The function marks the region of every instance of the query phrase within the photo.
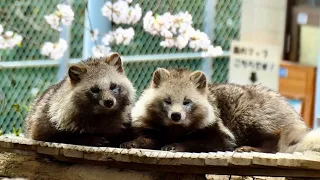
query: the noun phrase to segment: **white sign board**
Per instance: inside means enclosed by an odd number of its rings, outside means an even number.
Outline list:
[[[275,45],[268,44],[264,44],[249,42],[233,41],[232,43],[230,52],[231,52],[230,58],[228,80],[229,83],[242,84],[261,84],[277,91],[278,91],[279,81],[279,72],[281,57],[282,52],[280,47]]]

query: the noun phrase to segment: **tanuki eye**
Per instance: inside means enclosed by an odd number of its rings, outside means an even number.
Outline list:
[[[183,103],[183,105],[185,105],[186,106],[191,104],[193,102],[189,99],[185,99]]]
[[[101,90],[97,87],[94,87],[90,88],[90,91],[95,94],[99,93],[100,91]]]
[[[117,84],[113,83],[111,83],[110,86],[110,90],[115,90],[117,88]]]
[[[164,100],[165,103],[170,105],[171,104],[171,100],[172,99],[168,98]]]

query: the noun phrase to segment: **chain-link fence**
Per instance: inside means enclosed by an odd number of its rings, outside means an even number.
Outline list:
[[[6,0],[0,0],[0,23],[6,29],[14,31],[22,35],[24,38],[20,47],[16,47],[8,50],[0,50],[1,61],[8,63],[10,61],[12,67],[0,67],[0,124],[2,131],[7,133],[11,131],[13,127],[18,128],[23,125],[23,120],[30,104],[35,97],[51,84],[57,82],[58,63],[50,66],[38,66],[19,67],[14,65],[18,62],[31,60],[53,61],[40,54],[40,49],[45,41],[57,41],[60,35],[58,31],[53,30],[45,21],[44,16],[53,12],[57,5],[62,0],[40,1],[26,0],[22,1]],[[214,36],[212,40],[213,44],[221,46],[224,50],[228,50],[230,45],[231,40],[238,38],[239,32],[241,1],[223,0],[216,0],[216,7],[211,16],[214,16],[213,26]],[[187,11],[192,15],[194,27],[203,31],[204,25],[206,0],[169,0],[165,1],[151,0],[133,0],[132,4],[139,3],[142,9],[142,18],[148,9],[161,14],[169,11],[175,13],[182,11]],[[185,67],[193,70],[197,69],[201,69],[202,61],[201,57],[191,59],[187,58],[184,60],[156,61],[126,62],[125,66],[127,74],[138,90],[138,96],[148,84],[152,73],[156,67]],[[123,56],[177,53],[192,52],[191,48],[185,48],[181,50],[174,48],[164,48],[159,46],[160,38],[151,35],[143,31],[142,19],[134,26],[135,32],[135,37],[129,46],[120,45],[118,46],[112,46],[112,50],[118,52]],[[87,29],[84,28],[86,8],[87,0],[72,0],[72,8],[75,14],[75,19],[71,27],[70,58],[79,59],[83,58],[83,43],[84,33]],[[225,82],[228,69],[228,58],[217,58],[213,59],[212,76],[212,82]],[[112,24],[112,29],[118,28],[118,25]]]

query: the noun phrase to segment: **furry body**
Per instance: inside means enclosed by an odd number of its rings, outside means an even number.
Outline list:
[[[40,96],[35,100],[29,113],[25,121],[26,125],[25,133],[28,137],[36,140],[84,145],[101,146],[107,145],[111,146],[119,144],[130,126],[130,112],[133,104],[135,91],[131,83],[127,78],[123,71],[120,57],[117,53],[104,58],[92,58],[74,65],[69,68],[69,75],[57,84],[51,86]]]
[[[299,151],[301,141],[310,131],[300,116],[280,94],[265,87],[257,85],[213,84],[208,85],[204,74],[200,71],[190,72],[186,70],[176,69],[169,70],[160,68],[154,72],[151,86],[145,90],[133,109],[132,114],[133,121],[132,125],[137,136],[135,140],[123,144],[120,146],[129,148],[133,147],[140,148],[146,148],[179,151],[202,152],[233,150],[245,146],[247,150],[253,149],[264,152],[282,152]],[[173,121],[172,116],[172,111],[178,112],[182,115],[180,121]],[[166,104],[166,99],[170,99],[170,104]],[[295,146],[299,146],[291,150]]]
[[[290,146],[299,142],[304,135],[308,133],[308,128],[301,117],[289,104],[284,97],[266,87],[258,85],[247,85],[225,84],[218,84],[216,85],[209,85],[210,96],[211,95],[216,97],[216,105],[220,111],[220,118],[222,119],[223,123],[235,136],[237,147],[246,146],[253,147],[263,152],[285,152],[288,148]]]

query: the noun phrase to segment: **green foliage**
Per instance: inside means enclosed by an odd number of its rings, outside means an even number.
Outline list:
[[[16,136],[20,136],[21,132],[22,132],[22,128],[20,126],[17,130],[14,126],[12,129],[12,134]]]

